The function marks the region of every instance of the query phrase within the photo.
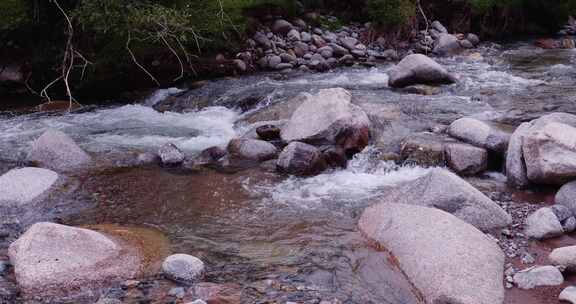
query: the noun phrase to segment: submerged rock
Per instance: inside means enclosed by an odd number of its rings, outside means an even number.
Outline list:
[[[71,138],[61,131],[49,129],[38,138],[33,144],[31,150],[28,155],[28,160],[39,165],[39,166],[58,171],[68,171],[77,169],[90,163],[92,158],[74,142]]]
[[[479,147],[482,147],[494,151],[503,153],[507,150],[511,135],[511,131],[505,126],[472,118],[462,118],[453,122],[448,129],[448,133],[452,136]]]
[[[544,239],[558,236],[563,234],[564,230],[560,221],[551,208],[546,207],[539,209],[526,218],[526,224],[525,233],[528,237],[536,239]]]
[[[306,176],[318,174],[327,168],[327,165],[322,153],[318,148],[301,142],[292,142],[281,152],[277,161],[277,166],[280,171],[287,174]]]
[[[51,191],[57,183],[59,176],[57,173],[51,170],[39,168],[29,168],[13,169],[1,176],[0,177],[0,207],[10,206],[21,207],[27,205],[36,201]]]
[[[500,248],[482,232],[444,211],[426,207],[385,203],[372,206],[364,211],[360,219],[359,227],[364,236],[381,248],[386,248],[398,261],[399,266],[408,278],[423,295],[427,303],[492,304],[503,303],[504,297],[503,275],[504,255]]]
[[[401,154],[402,160],[408,163],[414,163],[424,167],[441,166],[445,166],[445,157],[444,148],[446,139],[444,136],[428,132],[418,133],[412,134],[405,138],[401,144]]]
[[[31,227],[16,241],[10,245],[9,252],[10,259],[13,265],[18,284],[26,296],[54,296],[62,292],[67,292],[75,290],[90,289],[116,281],[129,279],[138,275],[142,268],[140,257],[109,237],[96,231],[50,223],[37,223]]]
[[[186,283],[192,283],[200,279],[204,273],[205,264],[199,259],[193,256],[185,254],[175,254],[166,258],[162,264],[162,271],[166,277],[177,282]]]
[[[432,207],[446,211],[484,231],[496,228],[502,228],[509,225],[512,220],[510,215],[494,202],[468,183],[456,175],[444,169],[435,168],[425,175],[413,181],[402,184],[391,189],[386,194],[384,202],[393,203],[399,203]]]
[[[407,56],[389,71],[389,87],[400,88],[416,84],[448,84],[453,83],[457,80],[448,71],[439,64],[427,56],[420,54],[415,54]]]
[[[339,88],[333,89],[324,89],[315,95],[306,94],[304,101],[293,114],[290,120],[282,130],[281,135],[282,139],[287,142],[299,141],[314,145],[335,145],[344,149],[349,156],[361,151],[367,146],[370,136],[370,129],[371,123],[365,112],[359,107],[351,103],[352,95],[346,90]]]
[[[536,287],[549,286],[554,286],[561,285],[564,281],[562,274],[556,267],[552,266],[536,266],[521,271],[515,274],[513,278],[515,283],[519,288],[524,289],[532,289]]]

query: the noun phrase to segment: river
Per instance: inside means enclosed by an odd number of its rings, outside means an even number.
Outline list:
[[[386,71],[392,64],[381,63],[373,67],[342,68],[323,74],[264,74],[212,81],[191,92],[173,88],[158,91],[145,100],[133,104],[101,107],[89,105],[83,110],[67,114],[0,112],[0,174],[20,164],[31,142],[47,128],[62,129],[97,158],[99,165],[88,172],[81,172],[74,176],[76,190],[61,194],[57,199],[68,205],[42,217],[71,225],[114,224],[154,228],[168,236],[172,251],[192,254],[205,260],[208,266],[207,282],[237,283],[244,287],[244,303],[264,303],[262,299],[280,302],[316,303],[320,299],[337,299],[344,303],[421,303],[420,297],[388,256],[369,247],[359,233],[356,224],[361,211],[382,196],[386,187],[421,176],[427,169],[407,164],[403,166],[382,160],[381,153],[397,152],[399,142],[407,135],[450,123],[464,115],[516,125],[549,112],[563,111],[576,114],[576,50],[543,50],[532,46],[531,41],[499,45],[487,44],[470,54],[438,60],[459,77],[458,83],[440,88],[436,95],[417,95],[388,88]],[[375,125],[375,137],[370,147],[354,158],[346,170],[335,170],[310,178],[283,177],[259,168],[240,170],[203,170],[165,169],[152,165],[133,165],[137,153],[154,150],[166,143],[174,143],[191,156],[211,146],[225,146],[229,140],[244,133],[249,123],[258,118],[279,118],[265,112],[272,108],[282,110],[281,105],[301,92],[310,92],[329,87],[342,87],[351,91],[357,104],[366,110]],[[147,297],[163,300],[162,288],[171,284],[159,278],[147,278],[155,286]],[[503,184],[503,176],[496,171],[479,178],[481,182]],[[281,288],[258,288],[266,279],[279,282]],[[127,298],[126,303],[136,302],[142,294]],[[158,113],[152,106],[166,110]],[[505,187],[498,191],[509,192]]]

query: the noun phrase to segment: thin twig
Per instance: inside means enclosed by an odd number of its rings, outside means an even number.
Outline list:
[[[131,37],[130,31],[128,34],[128,38],[126,44],[126,48],[130,55],[134,63],[145,73],[159,86],[160,86],[160,84],[158,80],[144,67],[138,62],[135,56],[130,47]]]

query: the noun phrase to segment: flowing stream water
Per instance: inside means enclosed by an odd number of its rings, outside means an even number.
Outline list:
[[[383,63],[371,68],[342,68],[323,74],[266,74],[214,81],[192,91],[174,89],[160,90],[142,102],[129,105],[91,107],[69,114],[46,113],[20,114],[7,111],[0,113],[0,174],[21,163],[31,142],[47,128],[60,129],[73,137],[83,148],[97,156],[100,165],[90,171],[76,174],[76,190],[57,198],[77,207],[74,211],[51,214],[52,218],[69,225],[112,224],[155,228],[169,237],[172,252],[193,254],[205,260],[208,268],[207,281],[221,283],[237,283],[244,287],[244,303],[265,303],[264,299],[279,302],[315,303],[319,299],[338,299],[344,303],[423,303],[420,297],[390,257],[371,248],[360,235],[356,225],[362,210],[382,196],[386,187],[426,174],[426,168],[399,165],[381,160],[381,152],[397,152],[400,140],[411,133],[429,130],[438,124],[448,124],[465,115],[516,125],[549,112],[562,111],[576,114],[576,50],[540,50],[527,42],[501,45],[486,44],[477,53],[438,60],[460,78],[457,84],[442,87],[435,95],[417,95],[388,88],[386,71],[392,65]],[[229,140],[244,133],[251,121],[283,118],[282,106],[297,94],[331,87],[344,87],[352,92],[355,103],[364,108],[374,122],[375,137],[371,146],[353,159],[347,169],[331,171],[311,178],[284,177],[258,168],[234,171],[166,169],[151,165],[134,165],[135,154],[145,151],[154,151],[164,143],[175,143],[191,157],[212,146],[225,146]],[[282,289],[260,288],[267,279],[284,284]],[[502,175],[493,173],[479,179],[503,184]],[[154,284],[169,284],[158,278],[150,278]],[[152,106],[166,111],[157,112]]]

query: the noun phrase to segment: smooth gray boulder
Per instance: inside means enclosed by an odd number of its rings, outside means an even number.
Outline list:
[[[479,44],[480,43],[480,39],[477,35],[472,33],[468,33],[466,36],[466,40],[473,44],[475,46]]]
[[[441,24],[441,22],[436,20],[431,23],[431,28],[439,32],[440,33],[448,33],[448,31],[445,26]]]
[[[279,34],[286,35],[287,34],[294,28],[292,24],[289,22],[285,20],[280,19],[275,21],[272,27],[272,31],[277,34]]]
[[[560,266],[571,272],[576,271],[576,246],[568,246],[566,247],[556,248],[549,254],[548,259],[550,263],[556,266]]]
[[[476,146],[503,153],[507,150],[510,139],[512,133],[510,129],[506,126],[476,119],[464,117],[455,121],[449,126],[447,131],[449,135]]]
[[[475,175],[485,171],[488,166],[488,153],[486,149],[473,146],[468,144],[458,143],[450,143],[445,146],[445,152],[447,164],[452,170],[460,175]]]
[[[399,204],[384,203],[369,207],[363,213],[359,222],[359,228],[363,235],[379,248],[384,248],[392,254],[407,277],[422,294],[428,303],[489,304],[502,304],[504,299],[503,272],[505,258],[503,253],[496,243],[474,227],[443,211],[427,207]]]
[[[530,183],[527,176],[525,162],[522,149],[523,138],[531,128],[531,124],[527,123],[522,123],[512,134],[509,142],[506,157],[506,161],[505,165],[508,184],[516,188],[526,188]]]
[[[27,205],[36,201],[40,198],[47,194],[54,188],[60,176],[55,172],[49,169],[26,167],[28,168],[13,169],[0,176],[0,207],[10,206],[21,207]]]
[[[400,88],[416,84],[448,84],[456,82],[456,78],[449,73],[446,69],[432,59],[422,54],[413,54],[407,56],[402,60],[388,72],[389,78],[388,86],[395,88]]]
[[[445,33],[440,33],[435,41],[435,45],[433,51],[437,55],[442,56],[446,56],[455,55],[463,51],[463,49],[461,46],[457,37],[453,35]]]
[[[54,129],[49,129],[40,136],[33,144],[28,156],[29,161],[37,164],[38,166],[51,169],[57,171],[67,171],[74,170],[87,165],[91,162],[91,157],[74,142],[69,136],[62,132]]]
[[[281,152],[276,163],[278,170],[284,173],[293,175],[306,176],[318,174],[327,168],[327,164],[321,151],[317,148],[311,145],[299,142],[292,142]]]
[[[240,138],[231,140],[228,146],[228,150],[229,154],[232,159],[257,161],[260,162],[268,160],[275,158],[278,154],[278,149],[272,144],[263,140],[253,139],[246,139]]]
[[[559,113],[553,113],[545,115],[528,123],[521,124],[512,135],[509,145],[506,160],[506,168],[509,184],[514,187],[520,188],[524,188],[528,186],[530,182],[527,173],[525,154],[523,150],[524,138],[530,133],[541,129],[551,123],[562,123],[576,128],[576,115],[561,112]]]
[[[433,207],[450,213],[481,230],[485,231],[497,228],[502,228],[508,226],[512,221],[511,216],[493,201],[471,185],[456,175],[444,169],[434,168],[428,174],[409,182],[404,183],[390,189],[384,198],[383,202],[396,203]]]
[[[535,266],[516,273],[513,278],[515,283],[519,288],[524,289],[532,289],[536,287],[551,286],[557,286],[563,284],[564,280],[562,274],[556,267],[552,266]]]
[[[527,176],[530,181],[541,184],[561,184],[572,179],[576,178],[576,135],[576,128],[570,126],[566,124],[553,122],[542,127],[527,133],[524,137],[522,146],[527,172]]]
[[[164,275],[168,278],[177,282],[186,283],[192,283],[200,279],[203,275],[205,270],[205,266],[203,262],[199,259],[193,256],[185,254],[175,254],[169,256],[163,261],[162,266],[162,270]]]
[[[564,301],[572,304],[576,304],[576,287],[574,286],[571,286],[567,287],[560,293],[559,298],[560,301]]]
[[[314,145],[335,145],[344,149],[348,155],[362,151],[369,143],[371,122],[366,113],[359,107],[351,103],[352,97],[351,93],[341,88],[321,89],[317,95],[304,94],[305,101],[298,107],[282,130],[281,135],[282,139],[287,142],[298,141]]]
[[[525,232],[526,236],[536,239],[543,239],[550,238],[562,235],[564,231],[561,223],[551,208],[545,207],[539,209],[527,217],[526,221]]]
[[[110,284],[111,281],[131,279],[138,275],[142,265],[140,257],[107,236],[95,231],[45,222],[35,224],[28,229],[20,238],[10,245],[9,250],[10,261],[13,265],[17,282],[24,294],[28,296],[54,296],[63,292],[85,289],[89,290],[104,285]]]
[[[567,207],[572,213],[572,214],[576,215],[576,181],[573,181],[566,184],[561,187],[555,196],[555,203]]]

